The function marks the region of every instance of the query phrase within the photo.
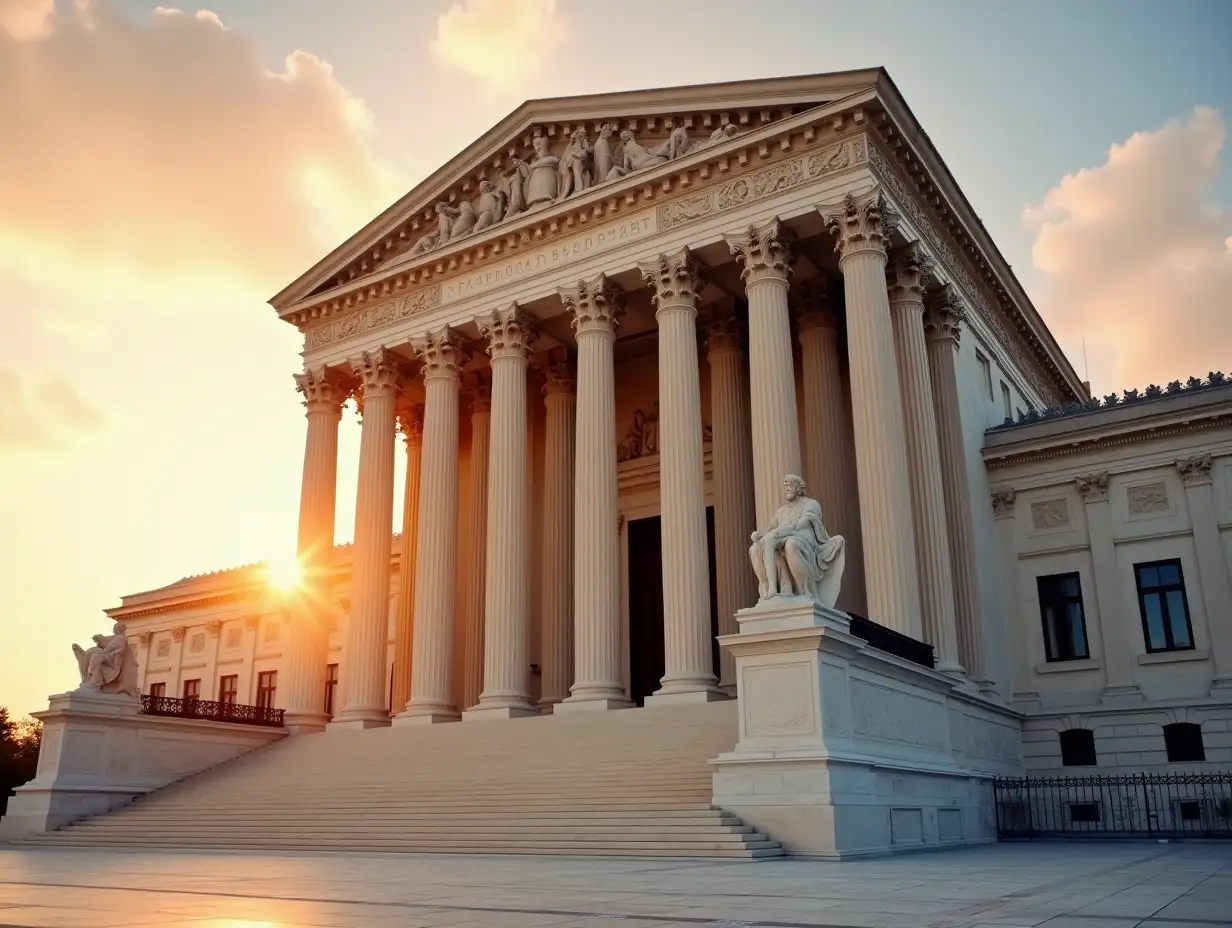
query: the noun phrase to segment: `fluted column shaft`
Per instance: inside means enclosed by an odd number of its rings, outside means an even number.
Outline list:
[[[761,226],[750,227],[745,234],[725,236],[731,250],[741,263],[749,313],[750,384],[756,512],[757,526],[767,525],[782,502],[782,478],[788,474],[800,475],[801,461],[788,297],[791,258],[791,234],[775,219]]]
[[[485,602],[487,575],[487,547],[490,461],[491,397],[490,385],[486,373],[467,385],[471,400],[471,437],[469,463],[470,502],[466,538],[466,564],[460,565],[467,573],[460,606],[462,660],[461,703],[459,708],[466,709],[477,705],[484,685],[485,637]]]
[[[853,420],[869,618],[919,640],[922,634],[918,575],[911,526],[912,518],[902,404],[885,280],[886,251],[889,229],[879,192],[858,199],[852,198],[825,210],[828,227],[838,236],[839,267],[843,275],[847,322]]]
[[[739,632],[735,611],[754,605],[758,596],[755,575],[749,568],[747,550],[749,537],[756,527],[748,384],[744,351],[734,314],[727,312],[711,318],[707,328],[707,356],[709,365],[712,427],[712,478],[714,486],[716,568],[716,588],[719,636]],[[731,694],[736,688],[735,661],[729,650],[725,648],[720,653],[720,687]]]
[[[460,716],[452,702],[452,660],[457,538],[457,519],[460,368],[465,359],[454,334],[449,328],[412,343],[424,362],[425,412],[415,600],[415,628],[412,657],[411,697],[404,712],[396,719],[395,724],[415,724],[456,720]]]
[[[414,602],[417,556],[417,537],[422,453],[423,407],[404,400],[398,407],[399,428],[406,440],[406,471],[402,525],[400,566],[396,620],[392,691],[390,703],[391,713],[400,712],[409,698],[414,626]]]
[[[712,646],[707,531],[705,510],[700,385],[696,322],[696,300],[700,283],[695,260],[687,249],[639,265],[645,281],[651,286],[659,331],[660,449],[661,526],[663,565],[665,671],[660,688],[646,705],[684,701],[704,701],[718,695],[717,680],[712,670]]]
[[[1228,563],[1221,541],[1218,512],[1211,479],[1212,459],[1208,452],[1177,461],[1176,465],[1183,482],[1193,530],[1203,599],[1205,603],[1214,669],[1211,691],[1212,697],[1219,697],[1232,691],[1232,578],[1229,574]]]
[[[288,729],[294,733],[320,732],[328,719],[323,710],[325,669],[328,647],[326,627],[328,603],[326,571],[330,565],[334,539],[338,437],[338,426],[348,390],[340,379],[321,368],[295,376],[298,391],[304,394],[307,423],[297,546],[297,553],[304,579],[292,607],[294,617],[288,638],[281,691]]]
[[[465,718],[510,717],[539,714],[530,701],[528,681],[530,640],[529,611],[529,553],[526,541],[528,537],[530,484],[527,463],[527,431],[526,376],[530,344],[537,337],[533,318],[515,305],[478,320],[483,334],[488,338],[492,369],[491,463],[488,482],[487,561],[484,636],[484,684],[478,708],[467,713]]]
[[[343,707],[331,726],[346,728],[388,725],[389,719],[385,681],[389,621],[396,403],[402,384],[399,361],[383,348],[353,358],[350,363],[360,383],[363,404],[352,577],[351,614],[347,629],[344,667],[341,682]]]
[[[540,709],[546,711],[567,698],[573,675],[573,601],[574,476],[576,385],[572,364],[566,349],[560,348],[549,354],[545,368],[546,382],[544,387],[546,412],[543,505],[541,679]]]
[[[840,362],[838,321],[835,312],[823,303],[805,298],[798,323],[802,360],[802,404],[804,477],[810,492],[821,504],[826,524],[832,533],[845,536],[846,565],[837,607],[863,615],[866,611],[859,505],[856,489],[856,478],[849,451],[853,439],[849,416],[849,402],[844,388]]]
[[[987,690],[992,686],[986,667],[975,570],[976,559],[974,533],[955,364],[963,310],[948,283],[929,308],[926,321],[931,387],[937,424],[944,497],[954,581],[954,595],[959,659],[969,676]]]
[[[964,672],[958,660],[953,576],[937,428],[924,333],[924,312],[921,255],[915,243],[896,250],[888,270],[890,308],[901,387],[912,504],[914,537],[919,575],[924,640],[934,646],[938,669],[952,673]]]
[[[621,681],[621,632],[617,497],[613,350],[616,326],[622,311],[617,290],[601,275],[596,279],[559,292],[567,308],[573,313],[577,337],[578,379],[576,454],[574,555],[574,680],[570,697],[559,705],[556,711],[619,708],[630,706]]]

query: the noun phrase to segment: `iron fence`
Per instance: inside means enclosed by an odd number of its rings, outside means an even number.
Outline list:
[[[1100,775],[1041,778],[998,778],[994,785],[999,838],[1006,839],[1072,837],[1171,837],[1232,838],[1232,772],[1221,773]]]
[[[197,719],[269,727],[284,727],[284,710],[250,705],[241,705],[228,702],[211,701],[192,698],[184,699],[143,695],[141,699],[141,713],[146,715]]]

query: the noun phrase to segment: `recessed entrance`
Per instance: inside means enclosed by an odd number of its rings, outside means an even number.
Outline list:
[[[661,518],[656,516],[629,521],[628,526],[628,586],[630,697],[640,706],[644,705],[645,698],[656,691],[665,672],[663,579],[662,570]],[[717,612],[715,582],[715,541],[713,508],[707,507],[706,512],[712,653],[712,672],[719,676],[719,646],[714,639],[717,634]]]

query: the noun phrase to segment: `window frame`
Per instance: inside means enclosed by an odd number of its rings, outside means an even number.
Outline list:
[[[1163,653],[1196,650],[1196,644],[1193,632],[1192,615],[1188,602],[1183,565],[1180,558],[1166,558],[1150,561],[1135,563],[1133,567],[1144,644],[1147,653]],[[1163,626],[1166,643],[1164,647],[1153,647],[1149,625],[1145,596],[1157,593],[1164,620]],[[1177,646],[1174,641],[1172,621],[1166,593],[1180,591],[1186,629],[1189,641],[1188,646]],[[1175,565],[1179,579],[1176,584],[1161,585],[1144,592],[1142,576],[1143,569]]]
[[[1008,384],[1004,380],[1000,380],[1000,385],[1003,413],[1005,419],[1013,419],[1013,406],[1011,390]]]
[[[149,683],[149,696],[152,698],[166,698],[166,681],[158,681]]]
[[[1082,590],[1081,574],[1078,570],[1036,576],[1036,590],[1045,649],[1045,659],[1047,663],[1061,663],[1091,659],[1090,642],[1085,619],[1085,606]],[[1076,602],[1079,610],[1083,647],[1082,653],[1078,653],[1076,648],[1070,647],[1075,656],[1054,656],[1048,631],[1047,612],[1045,607],[1059,603],[1065,604],[1065,617],[1069,619],[1069,606]],[[1077,582],[1078,590],[1076,599],[1069,597],[1045,600],[1042,582],[1051,580],[1055,588],[1060,588],[1062,581],[1072,579]],[[1070,642],[1073,646],[1073,630],[1071,626],[1070,631]]]
[[[1086,728],[1073,728],[1058,732],[1058,742],[1060,747],[1062,767],[1098,767],[1098,754],[1094,740],[1094,731]],[[1068,739],[1072,742],[1074,738],[1072,733],[1083,733],[1086,737],[1080,751],[1077,745],[1070,744],[1070,752],[1066,750],[1067,735],[1072,736]],[[1066,759],[1067,753],[1082,753],[1082,759]],[[1085,759],[1089,757],[1089,762]]]
[[[988,394],[989,401],[995,403],[994,382],[992,371],[991,360],[981,351],[977,348],[975,352],[976,360],[980,366],[981,376]]]
[[[1205,746],[1201,725],[1197,723],[1187,722],[1176,722],[1163,726],[1162,735],[1164,739],[1168,763],[1206,763]],[[1174,747],[1180,748],[1179,745],[1170,744],[1169,731],[1173,732],[1177,738],[1181,738],[1181,732],[1196,732],[1196,756],[1183,758],[1176,758],[1172,756]]]
[[[201,698],[200,694],[202,681],[199,677],[182,680],[181,698],[186,701],[197,701]],[[190,683],[196,691],[191,695],[189,693]]]
[[[256,707],[264,709],[273,709],[277,686],[277,670],[257,671]]]
[[[236,705],[238,701],[238,674],[228,674],[219,676],[219,703],[232,706]]]

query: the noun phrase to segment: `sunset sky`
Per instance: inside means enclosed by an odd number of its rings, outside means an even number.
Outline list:
[[[1232,112],[1232,4],[1224,0],[1045,0],[1014,4],[984,0],[605,0],[219,0],[181,11],[134,0],[0,0],[0,629],[0,704],[24,714],[78,681],[69,645],[106,628],[101,611],[120,597],[192,574],[289,553],[294,545],[304,425],[290,374],[299,369],[300,338],[263,301],[526,98],[885,66],[1077,368],[1100,393],[1232,368],[1232,175],[1226,140]],[[353,527],[358,425],[344,416],[339,482],[338,541],[349,540]]]

